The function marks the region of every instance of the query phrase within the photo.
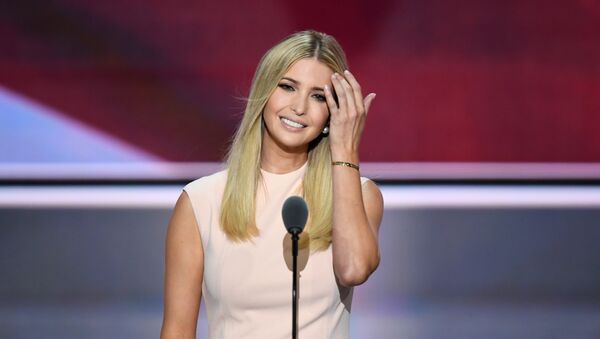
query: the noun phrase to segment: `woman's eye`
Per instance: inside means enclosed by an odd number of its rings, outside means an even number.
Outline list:
[[[312,96],[316,99],[317,99],[317,101],[321,102],[325,102],[326,100],[325,96],[321,94],[316,94]]]
[[[294,88],[291,86],[283,83],[278,85],[279,87],[286,91],[293,91]]]

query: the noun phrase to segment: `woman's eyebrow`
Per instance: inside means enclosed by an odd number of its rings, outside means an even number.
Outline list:
[[[300,85],[301,83],[301,82],[292,78],[288,77],[281,78],[289,81],[297,85]],[[320,87],[316,87],[316,86],[311,89],[313,90],[324,91],[324,89]]]

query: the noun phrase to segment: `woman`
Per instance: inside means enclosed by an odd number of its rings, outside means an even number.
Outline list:
[[[254,77],[245,113],[228,155],[227,170],[193,181],[187,185],[177,202],[168,227],[166,245],[165,306],[161,338],[194,338],[201,296],[205,299],[211,338],[289,338],[291,334],[291,284],[289,240],[281,218],[281,208],[285,199],[292,195],[303,195],[309,207],[309,220],[300,240],[298,332],[301,338],[348,338],[352,286],[363,284],[379,264],[378,230],[384,208],[380,190],[372,181],[360,177],[358,150],[366,114],[376,94],[372,93],[363,98],[360,87],[354,76],[348,71],[344,53],[333,37],[315,31],[305,31],[291,35],[269,50],[261,59]]]

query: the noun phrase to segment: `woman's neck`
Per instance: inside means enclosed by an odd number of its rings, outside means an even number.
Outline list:
[[[305,152],[295,153],[288,153],[280,150],[275,152],[263,149],[261,155],[261,168],[265,171],[278,174],[289,173],[299,168],[306,163],[309,154]]]

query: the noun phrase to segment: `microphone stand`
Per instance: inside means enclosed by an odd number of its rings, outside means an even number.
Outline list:
[[[297,287],[299,282],[297,262],[299,235],[303,230],[306,224],[308,217],[308,207],[305,200],[299,196],[291,196],[284,202],[282,210],[282,218],[288,233],[291,234],[292,246],[292,272],[293,276],[292,283],[292,339],[297,339],[298,331],[297,325],[298,321],[298,294]]]
[[[292,232],[292,262],[293,260],[292,269],[293,273],[292,292],[292,339],[297,339],[297,323],[298,313],[297,315],[298,305],[297,303],[298,299],[297,289],[298,279],[297,265],[298,247],[298,243],[299,239],[298,232]]]

